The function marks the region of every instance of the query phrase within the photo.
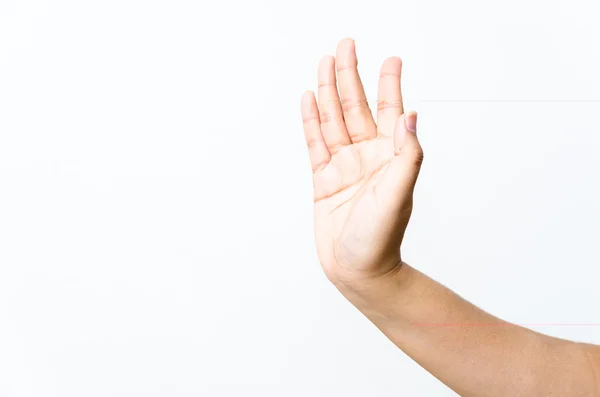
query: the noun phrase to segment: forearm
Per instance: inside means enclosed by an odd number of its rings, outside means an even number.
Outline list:
[[[550,337],[503,321],[477,308],[451,291],[408,265],[404,264],[396,273],[350,288],[340,287],[343,293],[396,345],[423,367],[462,396],[474,397],[541,396],[598,397],[598,374],[593,365],[600,360],[599,347],[581,344]]]

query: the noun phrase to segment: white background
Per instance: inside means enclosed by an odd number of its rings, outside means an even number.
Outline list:
[[[332,54],[339,38],[355,37],[368,97],[374,102],[379,65],[387,55],[400,55],[404,61],[404,92],[408,109],[420,111],[419,133],[426,153],[414,213],[403,250],[406,261],[490,312],[512,322],[528,324],[599,324],[600,155],[600,27],[593,1],[301,1],[28,1],[0,0],[0,396],[451,396],[455,395],[399,351],[329,285],[320,269],[313,244],[311,180],[299,115],[299,97],[305,89],[316,89],[316,66],[321,54]],[[600,344],[599,326],[533,325],[540,332]]]

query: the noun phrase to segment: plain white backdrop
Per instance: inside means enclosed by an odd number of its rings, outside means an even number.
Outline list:
[[[407,109],[420,111],[419,132],[426,154],[412,219],[403,250],[406,261],[494,315],[557,336],[600,344],[599,281],[600,171],[600,29],[597,5],[587,0],[555,1],[398,0],[388,1],[83,1],[1,0],[0,5],[0,397],[53,396],[451,396],[455,395],[391,344],[327,282],[320,270],[313,243],[311,178],[299,114],[299,97],[305,89],[316,89],[316,66],[321,55],[334,53],[336,42],[347,35],[356,39],[360,68],[369,99],[375,102],[378,67],[386,56],[397,55],[404,59],[403,86]]]

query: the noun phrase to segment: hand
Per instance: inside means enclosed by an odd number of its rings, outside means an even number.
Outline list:
[[[305,136],[313,172],[315,231],[318,255],[327,277],[336,284],[348,284],[385,275],[399,269],[401,265],[400,247],[412,210],[413,190],[423,158],[423,153],[416,136],[416,112],[404,113],[400,86],[401,60],[395,57],[387,59],[382,65],[378,90],[377,125],[373,119],[358,72],[354,41],[346,38],[338,44],[336,57],[326,56],[321,60],[318,70],[318,105],[313,92],[306,92],[302,98],[302,114]]]

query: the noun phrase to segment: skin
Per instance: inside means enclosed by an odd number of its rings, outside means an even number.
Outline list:
[[[404,112],[400,84],[402,61],[394,56],[384,61],[380,72],[376,121],[371,113],[358,72],[355,42],[345,38],[338,44],[335,57],[327,56],[320,61],[318,69],[318,101],[313,92],[303,93],[301,104],[304,131],[313,173],[315,232],[318,255],[325,274],[341,293],[384,333],[393,343],[434,376],[462,396],[483,397],[553,396],[600,397],[600,347],[553,338],[501,320],[481,310],[401,260],[401,243],[412,212],[413,191],[423,159],[423,152],[416,134],[417,116],[415,112]]]

